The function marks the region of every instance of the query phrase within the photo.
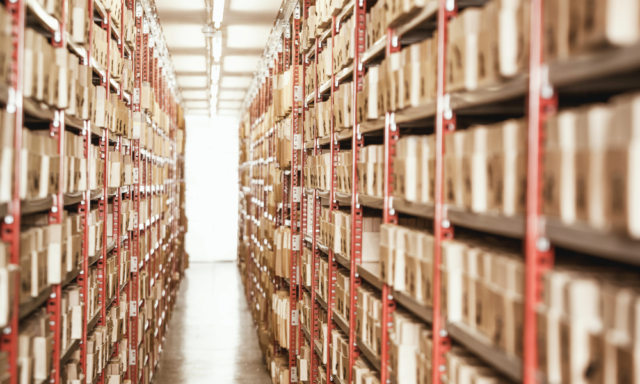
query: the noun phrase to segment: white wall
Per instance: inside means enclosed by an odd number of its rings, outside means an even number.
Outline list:
[[[210,261],[235,260],[237,243],[238,181],[238,119],[226,117],[217,117],[212,120],[204,116],[186,116],[185,180],[186,184],[186,214],[189,220],[189,226],[186,238],[186,249],[190,256],[190,260],[199,262]]]

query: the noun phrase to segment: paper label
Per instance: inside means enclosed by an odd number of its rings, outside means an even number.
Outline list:
[[[292,250],[295,251],[299,251],[300,249],[300,235],[293,235],[292,238]]]
[[[301,200],[302,187],[297,186],[299,187],[293,187],[293,196],[292,194],[293,201],[294,203],[298,203],[302,201]]]
[[[294,326],[298,326],[298,313],[297,309],[293,309],[295,310],[292,310],[291,321],[291,325]]]
[[[294,137],[294,150],[302,150],[303,148],[303,143],[302,134],[295,134]]]
[[[291,367],[291,382],[298,382],[297,373],[297,367]]]
[[[132,366],[136,365],[136,349],[131,348],[129,351],[129,365]]]
[[[138,308],[137,303],[139,302],[135,301],[130,301],[130,308],[129,313],[130,311],[130,317],[136,317],[137,315],[137,310]]]
[[[134,257],[131,258],[131,272],[135,272],[134,273],[138,272],[138,258],[134,256]]]

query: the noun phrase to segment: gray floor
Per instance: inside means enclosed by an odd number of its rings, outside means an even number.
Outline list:
[[[154,384],[201,384],[267,384],[271,381],[263,363],[257,340],[257,335],[252,318],[247,306],[235,261],[217,263],[192,263],[186,273],[186,278],[182,283],[176,308],[167,333],[164,349]]]

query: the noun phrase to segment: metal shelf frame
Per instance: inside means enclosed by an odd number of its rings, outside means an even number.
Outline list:
[[[314,236],[300,236],[313,252],[313,280],[311,288],[313,325],[308,337],[317,349],[317,312],[322,307],[329,315],[329,334],[336,326],[350,335],[349,365],[353,366],[355,359],[362,355],[379,369],[382,384],[395,381],[390,372],[388,327],[382,327],[381,356],[375,356],[355,335],[356,289],[365,282],[382,291],[382,324],[390,324],[396,305],[402,306],[433,328],[433,367],[446,367],[444,357],[454,341],[461,344],[508,378],[527,384],[542,382],[537,367],[535,307],[539,299],[541,275],[553,265],[553,245],[629,264],[640,265],[640,242],[615,233],[602,233],[580,223],[569,226],[541,215],[541,143],[542,122],[557,109],[557,99],[542,97],[543,80],[560,89],[640,68],[640,43],[626,47],[605,49],[597,53],[582,54],[562,62],[544,63],[542,55],[542,0],[532,0],[530,18],[529,71],[507,81],[471,91],[446,93],[448,24],[457,15],[458,9],[478,2],[439,0],[429,3],[410,18],[391,26],[383,37],[365,49],[367,1],[350,2],[348,11],[343,10],[333,17],[331,25],[315,39],[314,47],[304,54],[304,71],[324,48],[322,42],[335,34],[336,24],[343,16],[352,14],[356,20],[353,38],[357,43],[353,63],[337,72],[301,101],[303,110],[308,110],[308,104],[328,97],[332,101],[339,82],[353,78],[353,103],[357,105],[358,93],[362,88],[366,68],[400,49],[403,37],[424,27],[437,29],[437,98],[422,105],[386,113],[379,119],[356,124],[354,115],[353,129],[337,132],[332,121],[330,135],[301,144],[302,160],[293,166],[303,165],[308,155],[318,155],[323,147],[332,155],[329,191],[305,190],[305,196],[313,196],[313,215],[307,214],[305,198],[301,217],[291,221],[306,229],[308,220],[313,220]],[[458,227],[523,240],[526,268],[524,321],[524,359],[509,356],[463,324],[447,322],[442,313],[440,269],[434,268],[434,302],[431,308],[381,282],[378,263],[362,263],[360,240],[364,207],[381,210],[384,223],[397,225],[399,213],[433,220],[435,237],[433,265],[440,265],[442,242],[454,238],[454,228]],[[457,129],[456,114],[464,115],[481,106],[489,114],[498,113],[491,104],[521,100],[528,120],[527,161],[527,200],[525,214],[508,217],[489,212],[477,213],[444,204],[444,137]],[[435,121],[436,148],[435,161],[435,200],[430,203],[410,202],[392,195],[395,147],[404,127],[427,121]],[[374,136],[379,140],[381,134],[384,139],[385,172],[384,193],[382,197],[366,196],[357,190],[357,160],[366,140]],[[319,241],[319,214],[323,204],[331,210],[351,206],[351,252],[350,256],[336,254]],[[323,252],[329,262],[329,282],[333,281],[338,265],[350,270],[350,314],[348,323],[337,313],[333,314],[333,294],[324,300],[317,295],[318,262]],[[341,144],[350,138],[353,158],[351,195],[335,191],[335,163]],[[252,123],[259,122],[271,102],[256,98],[253,105]],[[442,383],[447,371],[433,368],[431,380],[434,384]],[[311,361],[312,378],[316,377],[319,364],[317,358]],[[308,3],[302,2],[303,18],[308,17]],[[305,288],[298,284],[297,294]],[[353,381],[350,370],[347,382]],[[290,184],[290,191],[299,185]]]
[[[106,52],[108,62],[117,54],[123,59],[126,51],[131,52],[122,41],[125,9],[139,8],[139,21],[143,13],[142,5],[134,0],[121,0],[122,19],[115,23],[109,10],[98,0],[87,0],[89,18],[87,46],[82,47],[72,42],[66,29],[68,13],[63,11],[59,19],[49,15],[37,0],[16,0],[5,4],[13,25],[11,30],[14,49],[11,84],[0,84],[0,99],[7,109],[15,112],[14,152],[19,154],[22,146],[22,131],[26,115],[33,121],[49,124],[49,132],[56,141],[59,155],[63,155],[66,131],[80,133],[83,138],[85,159],[89,159],[91,139],[98,141],[104,166],[103,187],[97,190],[64,194],[64,161],[60,161],[60,179],[58,192],[45,198],[23,201],[19,200],[21,165],[19,159],[14,160],[13,197],[11,203],[0,205],[1,229],[2,240],[10,244],[9,263],[19,265],[21,216],[41,212],[48,212],[49,224],[62,224],[64,209],[77,209],[85,229],[89,226],[89,212],[95,207],[99,208],[102,220],[107,224],[107,206],[109,199],[113,199],[115,240],[107,244],[107,228],[105,224],[102,235],[103,246],[93,258],[88,256],[89,230],[83,230],[82,262],[79,268],[69,273],[61,282],[47,287],[38,296],[21,304],[16,296],[13,301],[12,317],[9,326],[3,330],[0,347],[9,354],[9,384],[18,384],[17,350],[20,321],[44,306],[50,317],[49,325],[53,336],[51,373],[47,381],[52,384],[60,383],[61,366],[65,365],[79,348],[81,369],[86,372],[86,354],[87,336],[97,324],[105,323],[108,306],[120,304],[120,293],[126,293],[129,298],[134,291],[127,276],[114,297],[108,299],[100,294],[98,311],[89,319],[85,305],[83,317],[88,320],[83,326],[82,338],[71,342],[65,351],[61,351],[61,308],[62,288],[74,282],[78,284],[84,297],[88,297],[88,282],[89,268],[97,264],[100,283],[104,288],[106,260],[109,253],[114,252],[120,265],[122,248],[129,250],[139,248],[139,237],[120,233],[119,217],[121,200],[140,194],[141,178],[137,180],[136,193],[131,193],[128,188],[118,188],[110,195],[109,180],[109,161],[110,147],[126,156],[133,156],[132,142],[137,140],[130,141],[73,116],[67,116],[64,110],[57,110],[30,99],[16,100],[15,95],[22,96],[25,27],[27,23],[51,36],[51,45],[55,48],[67,48],[79,57],[82,65],[90,65],[102,84],[137,112],[132,103],[132,97],[110,75],[110,68],[103,68],[91,57],[94,27],[108,30]],[[176,199],[177,167],[176,132],[178,121],[178,108],[168,84],[168,79],[164,79],[156,59],[152,70],[153,78],[147,78],[155,92],[156,102],[170,118],[170,131],[163,135],[173,141],[171,153],[173,168],[169,171],[170,179],[164,187],[155,189],[155,194],[167,191],[171,197],[169,205],[170,239],[167,244],[163,244],[160,234],[159,218],[155,218],[153,228],[157,230],[159,243],[155,248],[157,256],[159,247],[171,253],[169,266],[154,265],[149,271],[156,272],[154,281],[162,274],[169,298],[175,295],[176,284],[170,284],[172,275],[183,270],[179,265],[183,256],[174,257],[174,252],[180,252],[176,241],[185,231],[178,231],[177,219],[180,212]],[[157,318],[164,319],[167,305],[163,299],[163,306],[158,305]],[[164,332],[163,325],[156,336],[156,345],[161,344]],[[113,52],[109,43],[113,37],[118,43],[118,52]],[[102,372],[94,381],[103,384],[106,378]],[[126,377],[137,383],[130,369]],[[16,288],[11,290],[18,294],[20,280],[16,279]],[[154,158],[156,163],[165,164],[165,159]],[[62,9],[67,9],[67,0],[62,0]],[[138,36],[143,25],[137,23]],[[111,355],[117,351],[117,346],[112,346]],[[87,167],[87,180],[92,170]],[[157,363],[157,356],[153,355],[153,362]],[[134,268],[137,273],[137,263],[133,262]],[[94,11],[99,17],[94,20]],[[129,357],[135,360],[135,353]],[[149,121],[155,128],[156,123]]]

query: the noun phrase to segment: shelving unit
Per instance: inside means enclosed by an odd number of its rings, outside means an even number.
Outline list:
[[[110,310],[117,307],[122,310],[125,334],[115,343],[109,342],[105,361],[124,357],[123,365],[129,367],[118,379],[138,383],[149,383],[161,351],[167,322],[171,315],[180,281],[188,262],[183,246],[187,223],[184,213],[184,143],[178,140],[185,128],[180,94],[175,82],[175,71],[166,50],[166,46],[149,1],[123,0],[109,1],[107,6],[100,0],[88,0],[83,7],[67,0],[58,0],[56,5],[62,12],[57,16],[51,15],[37,0],[15,0],[4,5],[11,17],[12,29],[11,84],[0,84],[0,102],[4,111],[14,115],[14,127],[2,127],[13,131],[13,190],[11,202],[0,204],[2,242],[9,244],[9,265],[21,266],[21,222],[26,215],[45,214],[49,225],[63,225],[67,213],[76,212],[80,217],[81,261],[56,284],[48,283],[38,296],[21,302],[20,271],[16,276],[12,290],[10,321],[1,331],[0,349],[8,354],[8,383],[17,384],[19,373],[19,342],[25,319],[38,311],[47,310],[52,343],[46,366],[52,366],[46,383],[66,383],[67,364],[76,363],[81,376],[76,380],[97,383],[112,382],[104,369],[92,378],[88,376],[88,337],[97,328],[112,322]],[[88,81],[106,88],[106,100],[98,113],[92,99],[83,102],[94,106],[93,115],[85,120],[64,108],[48,106],[41,100],[24,96],[26,28],[43,34],[54,49],[62,49],[83,68],[90,67]],[[57,192],[41,198],[21,200],[21,150],[23,146],[23,126],[30,131],[43,130],[43,126],[55,141],[59,162]],[[78,287],[82,303],[81,337],[68,340],[66,349],[62,350],[63,289]],[[82,138],[85,187],[66,194],[67,160],[66,135],[72,133]],[[94,235],[101,240],[102,247],[90,257],[90,215],[97,208],[102,230]],[[112,73],[119,58],[135,62],[129,75],[137,80],[132,92],[127,89],[122,73]],[[93,120],[111,106],[115,110],[114,98],[126,106],[125,115],[107,118],[103,129]],[[96,313],[88,313],[90,291],[89,278],[93,268],[98,280]],[[138,298],[141,304],[146,300],[155,309],[147,312],[147,334],[137,330],[139,311]],[[83,18],[84,43],[74,42],[71,36],[70,17]],[[118,168],[121,181],[109,179],[115,174],[110,157],[116,154],[132,162],[131,168]],[[107,298],[107,263],[115,260],[115,293]],[[135,45],[125,38],[128,13],[135,16]],[[105,30],[106,46],[94,46],[94,36],[99,28]],[[106,69],[92,56],[97,49],[109,64]],[[91,161],[92,144],[97,149],[101,163]],[[121,220],[126,217],[133,222],[133,231],[123,227]],[[135,341],[140,336],[156,349],[150,350]],[[94,173],[99,188],[86,190]],[[157,200],[166,204],[157,212],[150,202]],[[124,201],[133,205],[133,210],[124,211]],[[148,246],[150,252],[142,258],[140,252]],[[143,272],[151,277],[143,281],[139,276]],[[85,13],[72,13],[76,6]],[[145,216],[151,218],[145,222],[137,222]],[[145,367],[137,361],[152,362]],[[154,180],[152,174],[158,174],[162,179]],[[69,70],[52,58],[63,70]],[[105,168],[94,169],[96,163]],[[119,271],[129,265],[131,270]],[[72,28],[78,28],[78,19]],[[79,80],[66,78],[67,82]]]
[[[416,42],[416,35],[437,31],[437,93],[435,99],[420,105],[386,113],[378,119],[358,123],[354,112],[352,128],[338,131],[332,117],[330,134],[301,142],[299,126],[292,127],[292,175],[304,179],[305,165],[310,157],[328,153],[332,163],[326,167],[331,184],[327,190],[310,189],[283,176],[283,182],[293,194],[282,193],[284,205],[291,207],[290,222],[272,220],[278,229],[282,224],[291,229],[293,251],[288,255],[291,276],[299,276],[300,250],[305,247],[312,253],[310,288],[290,279],[292,318],[296,318],[293,297],[303,300],[302,291],[308,290],[312,301],[312,329],[299,327],[316,351],[310,364],[310,383],[315,383],[322,355],[318,344],[319,336],[315,324],[320,310],[326,311],[329,324],[325,336],[328,349],[331,330],[338,328],[349,336],[349,363],[351,368],[358,357],[364,357],[380,372],[380,383],[397,382],[390,371],[390,348],[389,333],[395,308],[401,308],[428,325],[432,332],[433,348],[431,382],[439,384],[446,373],[445,355],[453,344],[463,347],[482,362],[510,380],[527,384],[547,382],[538,370],[536,312],[542,290],[541,276],[553,266],[554,247],[624,263],[640,266],[640,242],[621,234],[600,231],[581,223],[569,225],[542,214],[542,123],[556,112],[558,95],[575,93],[577,89],[594,90],[605,77],[640,69],[639,44],[602,50],[548,63],[543,62],[541,38],[532,38],[526,47],[530,70],[504,81],[470,91],[447,92],[447,30],[458,11],[471,6],[483,6],[487,1],[432,1],[388,29],[385,35],[365,49],[367,12],[375,1],[350,1],[332,16],[332,22],[311,38],[313,44],[300,55],[305,73],[322,52],[334,47],[323,42],[335,35],[345,16],[357,20],[352,41],[356,42],[353,63],[331,75],[331,79],[300,97],[294,91],[293,100],[302,102],[294,120],[303,123],[310,106],[330,99],[333,117],[333,99],[341,81],[354,82],[352,104],[356,107],[366,71],[402,47]],[[455,228],[522,242],[525,264],[524,328],[522,334],[524,357],[519,358],[497,347],[489,338],[461,322],[449,322],[442,313],[441,280],[442,243],[453,238]],[[474,120],[479,116],[497,118],[515,113],[527,118],[526,212],[509,216],[490,212],[480,213],[447,204],[444,195],[444,137],[459,128],[456,116]],[[379,262],[363,262],[361,238],[363,211],[378,210],[385,224],[398,224],[401,218],[424,218],[433,223],[433,306],[428,306],[409,295],[382,282]],[[394,157],[398,140],[411,128],[428,127],[435,132],[435,193],[431,203],[413,202],[393,195]],[[273,56],[269,45],[260,68],[270,68],[256,77],[244,105],[248,113],[246,120],[251,132],[267,119],[274,96],[270,88],[262,86],[281,70],[278,63],[300,47],[299,35],[295,32],[289,40],[286,32],[276,28],[270,41],[282,40],[285,48]],[[252,193],[242,192],[246,202],[240,207],[244,218],[252,218],[252,224],[241,224],[239,262],[246,274],[247,297],[250,303],[256,302],[251,285],[261,280],[260,265],[253,261],[256,249],[264,238],[257,239],[259,215],[247,215],[255,206],[263,207],[270,195],[262,195],[252,188]],[[381,355],[377,356],[355,335],[356,291],[363,283],[380,291],[382,300],[382,330]],[[351,207],[351,255],[342,255],[323,244],[320,234],[320,218],[322,205],[331,211]],[[384,146],[384,197],[369,196],[358,190],[358,162],[365,144],[381,144],[381,135]],[[335,279],[339,267],[349,270],[350,317],[346,319],[334,311]],[[337,157],[343,148],[350,148],[352,156],[351,193],[338,192],[336,187]],[[529,36],[542,36],[543,16],[541,1],[532,1]],[[329,298],[317,296],[320,258],[328,261]],[[300,19],[307,20],[311,2],[284,1],[285,9],[300,9]],[[276,25],[291,22],[295,31],[301,21],[283,11]],[[257,134],[242,137],[251,146],[265,137]],[[302,344],[293,337],[288,354],[294,354]],[[329,373],[327,381],[342,382]],[[262,157],[254,148],[252,160]],[[301,154],[302,162],[294,161],[298,150]],[[318,64],[316,70],[314,84],[318,84]],[[352,383],[350,368],[346,382]],[[298,332],[292,322],[291,334]],[[549,97],[548,89],[553,89],[554,97]],[[292,373],[289,383],[297,381]],[[299,235],[301,248],[296,248]],[[271,290],[261,286],[260,292]],[[302,197],[297,201],[298,188]],[[312,237],[306,232],[312,227]]]

